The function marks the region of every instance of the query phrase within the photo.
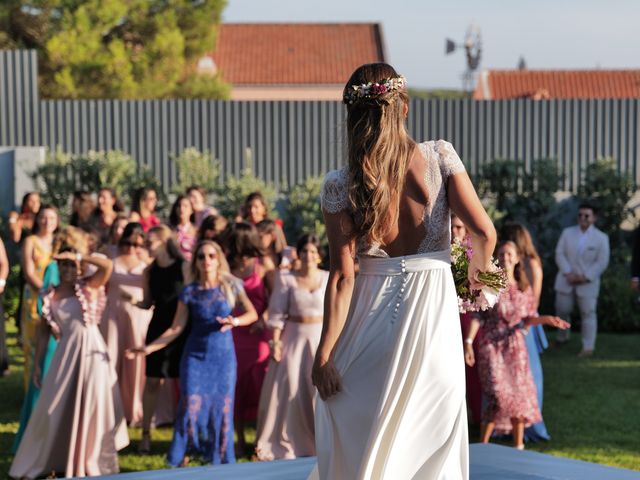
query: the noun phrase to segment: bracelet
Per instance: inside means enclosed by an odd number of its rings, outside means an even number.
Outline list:
[[[238,318],[236,317],[232,317],[231,322],[232,326],[234,327],[238,327],[240,324],[240,322]]]
[[[282,342],[279,340],[275,341],[273,340],[269,340],[268,344],[270,348],[280,347],[282,346]]]
[[[78,263],[82,262],[83,258],[82,254],[78,252],[77,254],[76,252],[76,260]]]
[[[465,338],[464,341],[465,344],[472,345],[473,343],[473,339],[471,338]]]
[[[4,279],[0,279],[0,287],[5,287],[7,282],[6,279],[2,278]]]

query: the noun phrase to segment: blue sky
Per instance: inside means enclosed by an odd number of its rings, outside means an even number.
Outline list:
[[[483,55],[481,68],[515,68],[520,57],[524,57],[529,69],[543,69],[640,68],[640,0],[611,0],[607,1],[585,0],[539,0],[526,2],[515,0],[456,0],[436,2],[429,0],[362,0],[358,1],[330,0],[313,1],[303,0],[229,0],[223,15],[224,22],[382,22],[389,62],[406,76],[411,86],[422,88],[461,88],[461,75],[465,68],[465,60],[462,49],[449,56],[444,55],[445,37],[462,42],[468,25],[473,22],[481,28],[483,43]]]

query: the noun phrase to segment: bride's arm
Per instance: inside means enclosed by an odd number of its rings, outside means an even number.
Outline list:
[[[334,348],[344,326],[352,296],[355,277],[355,264],[354,260],[355,242],[349,233],[353,231],[353,225],[350,216],[344,211],[336,213],[323,212],[329,244],[330,260],[330,272],[325,295],[323,327],[320,341],[316,355],[312,375],[313,383],[318,389],[321,398],[325,399],[341,390],[340,377],[333,364],[332,357]]]
[[[463,171],[449,177],[447,191],[450,208],[462,221],[470,233],[472,240],[473,256],[469,268],[469,279],[472,287],[478,285],[474,275],[479,271],[486,271],[491,267],[490,262],[496,243],[496,232],[493,224],[477,196],[475,189],[467,173]]]

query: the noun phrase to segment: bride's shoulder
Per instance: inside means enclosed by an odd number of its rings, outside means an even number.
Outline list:
[[[322,184],[320,199],[322,208],[330,213],[336,213],[347,208],[348,204],[348,173],[346,167],[337,170],[333,170],[327,173]]]
[[[421,143],[420,146],[428,160],[434,159],[439,166],[444,178],[465,171],[464,165],[455,149],[451,143],[445,140],[440,139],[438,140],[432,140]]]

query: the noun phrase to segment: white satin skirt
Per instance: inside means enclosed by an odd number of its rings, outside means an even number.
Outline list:
[[[315,413],[317,465],[309,478],[327,480],[455,480],[468,478],[468,441],[463,350],[456,293],[450,267],[450,251],[391,258],[362,258],[346,323],[335,350],[335,364],[342,377],[343,391],[323,402],[318,396]]]

